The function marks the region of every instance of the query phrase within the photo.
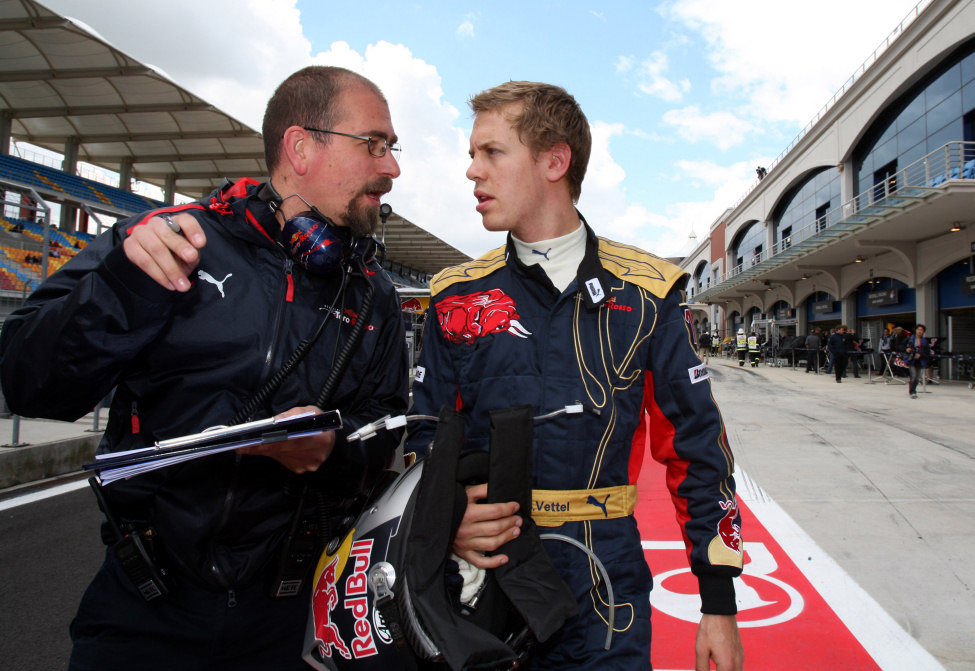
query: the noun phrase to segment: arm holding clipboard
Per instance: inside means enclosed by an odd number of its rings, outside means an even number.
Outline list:
[[[334,431],[342,427],[341,414],[336,410],[323,412],[313,405],[292,409],[273,418],[227,427],[219,427],[198,433],[157,442],[154,446],[135,450],[97,455],[95,461],[84,466],[86,470],[99,471],[98,479],[103,484],[130,477],[185,461],[225,451],[236,450],[243,454],[268,456],[275,459],[291,470],[298,473],[316,470],[330,455],[335,443]]]

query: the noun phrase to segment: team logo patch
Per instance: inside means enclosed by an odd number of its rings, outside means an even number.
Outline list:
[[[599,282],[598,278],[593,278],[586,281],[585,284],[590,297],[593,303],[597,303],[604,298],[605,294],[600,282]]]
[[[418,312],[422,312],[423,310],[422,304],[415,296],[401,302],[400,307],[401,311]]]
[[[633,310],[632,306],[622,304],[618,303],[616,298],[617,297],[613,296],[604,304],[607,309],[620,311],[631,312]]]
[[[691,383],[695,384],[709,378],[709,372],[705,363],[697,366],[687,369]]]
[[[464,295],[447,296],[436,304],[436,311],[443,334],[449,342],[460,344],[473,344],[477,339],[501,332],[506,332],[520,338],[526,338],[532,334],[519,321],[520,317],[514,300],[500,289],[491,290]]]

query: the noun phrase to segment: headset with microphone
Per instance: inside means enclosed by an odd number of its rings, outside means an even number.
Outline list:
[[[371,236],[354,236],[348,227],[337,225],[313,205],[309,204],[300,194],[294,193],[295,197],[299,198],[309,209],[287,219],[282,227],[281,242],[294,261],[310,272],[318,274],[330,274],[356,258],[367,264],[375,258],[381,243]],[[273,212],[278,212],[284,199],[268,180],[258,192],[258,198],[266,202]]]

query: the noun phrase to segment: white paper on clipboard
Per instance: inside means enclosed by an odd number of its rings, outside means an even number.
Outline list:
[[[270,418],[228,427],[219,427],[158,442],[152,446],[140,449],[96,455],[95,462],[84,465],[85,470],[99,470],[98,479],[103,485],[161,468],[201,457],[250,446],[294,439],[342,428],[341,414],[337,409],[321,413],[309,412],[278,419]]]

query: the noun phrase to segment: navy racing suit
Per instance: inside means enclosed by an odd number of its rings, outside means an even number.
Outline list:
[[[731,614],[736,612],[732,578],[742,571],[740,524],[732,475],[733,462],[721,417],[712,397],[706,368],[695,351],[690,316],[677,285],[684,275],[677,267],[638,249],[597,237],[587,225],[587,249],[575,279],[561,294],[539,267],[521,264],[511,242],[471,262],[445,270],[433,278],[422,353],[413,386],[413,413],[435,415],[444,404],[458,408],[465,418],[465,449],[488,450],[489,411],[530,403],[540,415],[578,401],[599,412],[559,416],[534,426],[532,518],[542,529],[567,535],[588,546],[607,568],[617,604],[612,649],[603,650],[607,629],[607,592],[590,557],[571,545],[546,540],[545,547],[576,598],[580,613],[539,649],[531,669],[632,669],[650,667],[650,576],[633,512],[636,482],[647,450],[667,467],[667,480],[694,575],[698,578],[704,613]],[[433,437],[433,422],[410,426],[406,449],[422,456]]]

